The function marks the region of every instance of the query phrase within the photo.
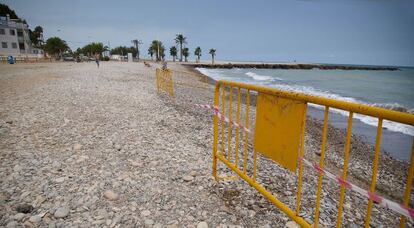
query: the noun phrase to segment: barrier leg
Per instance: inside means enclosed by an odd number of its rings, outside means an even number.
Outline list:
[[[411,191],[413,183],[414,169],[414,142],[413,140],[411,156],[411,161],[406,184],[406,189],[405,189],[403,205],[406,206],[408,206],[410,199]],[[406,217],[402,216],[401,215],[400,222],[400,227],[405,227],[406,219]]]
[[[217,170],[217,156],[218,138],[218,116],[214,114],[213,119],[214,124],[213,131],[214,136],[213,141],[213,159],[212,157],[213,163],[212,171],[213,173],[213,177],[214,177],[216,181],[218,181]],[[217,108],[219,104],[219,94],[220,90],[219,86],[216,86],[215,91],[214,104],[214,108]]]

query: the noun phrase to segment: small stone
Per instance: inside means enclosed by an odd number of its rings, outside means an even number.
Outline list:
[[[208,226],[207,222],[203,221],[203,222],[198,223],[197,228],[208,228]]]
[[[82,149],[82,145],[78,143],[75,143],[73,147],[74,150],[81,150]]]
[[[33,210],[34,209],[32,205],[26,204],[20,204],[22,205],[18,205],[16,209],[17,212],[24,213],[24,214],[31,213]]]
[[[62,183],[67,179],[64,177],[60,177],[54,180],[56,181],[54,182],[58,183]]]
[[[183,180],[187,182],[193,181],[194,179],[194,177],[189,175],[187,175],[183,177]]]
[[[141,212],[141,215],[144,216],[148,216],[152,213],[148,210],[145,210]]]
[[[17,227],[18,224],[16,223],[18,222],[12,221],[8,223],[7,222],[6,228],[13,228]]]
[[[195,177],[197,174],[197,172],[195,171],[191,171],[190,175],[193,177]]]
[[[297,223],[293,221],[290,221],[285,224],[285,228],[300,228],[300,227]]]
[[[104,192],[104,197],[112,201],[118,200],[119,199],[119,195],[111,190],[108,190]]]
[[[146,224],[144,225],[150,226],[154,224],[154,221],[150,219],[145,219],[144,223]]]
[[[63,218],[67,216],[68,216],[69,212],[69,209],[66,207],[61,207],[57,209],[54,214],[54,217],[59,218]]]
[[[115,144],[115,149],[119,151],[123,148],[118,144]]]
[[[36,216],[31,216],[29,219],[30,222],[36,224],[41,222],[41,217],[38,215],[34,215]]]
[[[25,216],[25,214],[21,213],[16,214],[13,218],[14,218],[14,220],[18,221],[22,220]]]

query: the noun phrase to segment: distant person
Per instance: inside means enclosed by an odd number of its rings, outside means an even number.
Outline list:
[[[98,69],[99,67],[99,60],[100,56],[99,53],[96,53],[95,56],[95,61],[97,65]]]
[[[168,63],[164,60],[163,59],[162,66],[162,70],[164,70],[168,69],[167,64]]]
[[[11,55],[7,57],[7,62],[10,64],[14,64],[14,60],[13,55],[12,57]]]

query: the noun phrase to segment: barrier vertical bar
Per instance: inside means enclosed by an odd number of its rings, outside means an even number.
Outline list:
[[[229,125],[228,132],[228,151],[227,153],[229,162],[231,162],[231,148],[232,130],[232,112],[233,114],[232,106],[233,88],[231,85],[229,88],[230,89],[229,94],[229,113],[228,111],[229,120],[228,127]]]
[[[212,166],[213,172],[213,177],[214,177],[216,181],[218,181],[217,172],[217,157],[218,139],[218,116],[214,114],[213,119],[214,124],[213,129],[214,134],[213,143],[213,168]],[[217,85],[215,89],[214,104],[214,108],[218,108],[219,102],[219,97],[220,85]]]
[[[348,124],[347,131],[346,142],[344,152],[345,155],[342,176],[342,181],[346,181],[349,160],[350,148],[350,144],[352,133],[352,128],[353,112],[349,112]],[[345,192],[346,190],[344,184],[341,184],[340,195],[340,199],[338,211],[337,226],[335,227],[341,227],[342,221],[343,204],[345,199]]]
[[[414,139],[413,141],[411,155],[410,167],[409,168],[405,192],[404,194],[403,205],[407,207],[409,203],[410,199],[410,196],[413,183],[414,169]],[[406,217],[402,216],[401,215],[400,222],[400,226],[401,228],[405,227],[406,219]]]
[[[224,154],[225,154],[224,141],[224,136],[225,120],[224,122],[225,114],[225,86],[223,86],[222,89],[222,109],[221,113],[222,117],[221,134],[221,153]]]
[[[237,127],[236,130],[236,139],[235,152],[236,168],[238,168],[239,159],[238,154],[239,156],[239,141],[240,127]],[[240,103],[241,99],[240,94],[240,86],[237,91],[237,105],[236,120],[238,125],[240,126],[240,108],[241,104]]]
[[[297,196],[296,205],[296,213],[299,217],[300,212],[301,202],[302,179],[303,169],[303,162],[301,158],[299,161],[299,165],[298,184]],[[301,142],[300,146],[299,157],[303,158],[304,156],[304,152],[305,136],[306,124],[307,110],[307,106],[306,106],[303,114],[302,123]]]
[[[370,192],[373,193],[375,192],[377,175],[379,158],[381,142],[382,130],[383,119],[379,117],[378,122],[377,131],[375,149],[373,165],[372,172],[372,177],[371,181]],[[373,201],[372,199],[369,199],[365,221],[365,227],[368,228],[370,223]]]
[[[245,175],[247,172],[247,164],[248,146],[248,132],[244,131],[245,136],[244,139],[244,165],[243,170]],[[249,118],[250,100],[250,91],[249,88],[246,92],[246,113],[245,126],[248,130],[249,126]]]
[[[322,136],[322,140],[321,151],[319,165],[322,170],[324,167],[325,153],[326,149],[327,133],[328,125],[329,111],[329,107],[325,105],[324,120]],[[323,174],[322,172],[319,172],[318,182],[316,200],[316,204],[314,222],[314,226],[317,227],[319,226],[319,219],[320,205],[322,188]]]

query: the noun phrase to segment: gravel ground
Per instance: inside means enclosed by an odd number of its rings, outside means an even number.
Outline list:
[[[139,63],[102,62],[99,69],[92,63],[51,63],[0,65],[0,204],[0,226],[13,227],[215,227],[282,227],[291,220],[243,181],[224,182],[216,183],[211,176],[212,130],[212,114],[203,110],[195,109],[191,104],[200,103],[212,103],[213,86],[202,82],[205,78],[192,75],[191,71],[177,64],[170,64],[173,69],[181,72],[174,74],[176,98],[172,99],[165,95],[156,93],[155,82],[155,63],[150,69]],[[296,176],[278,167],[268,160],[260,157],[258,165],[260,173],[258,179],[282,201],[295,208]],[[400,198],[403,192],[407,165],[382,155],[378,187],[382,194],[395,199]],[[366,187],[371,174],[369,163],[372,159],[372,147],[354,136],[352,142],[350,172],[352,181]],[[329,227],[335,225],[339,190],[337,184],[325,179],[320,223]],[[367,200],[353,193],[347,192],[343,224],[350,227],[363,225]],[[343,157],[344,131],[330,127],[328,137],[327,166],[334,172],[338,172]],[[301,215],[310,220],[313,218],[315,197],[316,176],[312,169],[305,169],[302,211]],[[321,123],[308,118],[306,145],[306,157],[312,160],[318,159]],[[398,216],[375,205],[372,226],[392,227],[398,224]],[[219,172],[230,174],[222,165]]]

